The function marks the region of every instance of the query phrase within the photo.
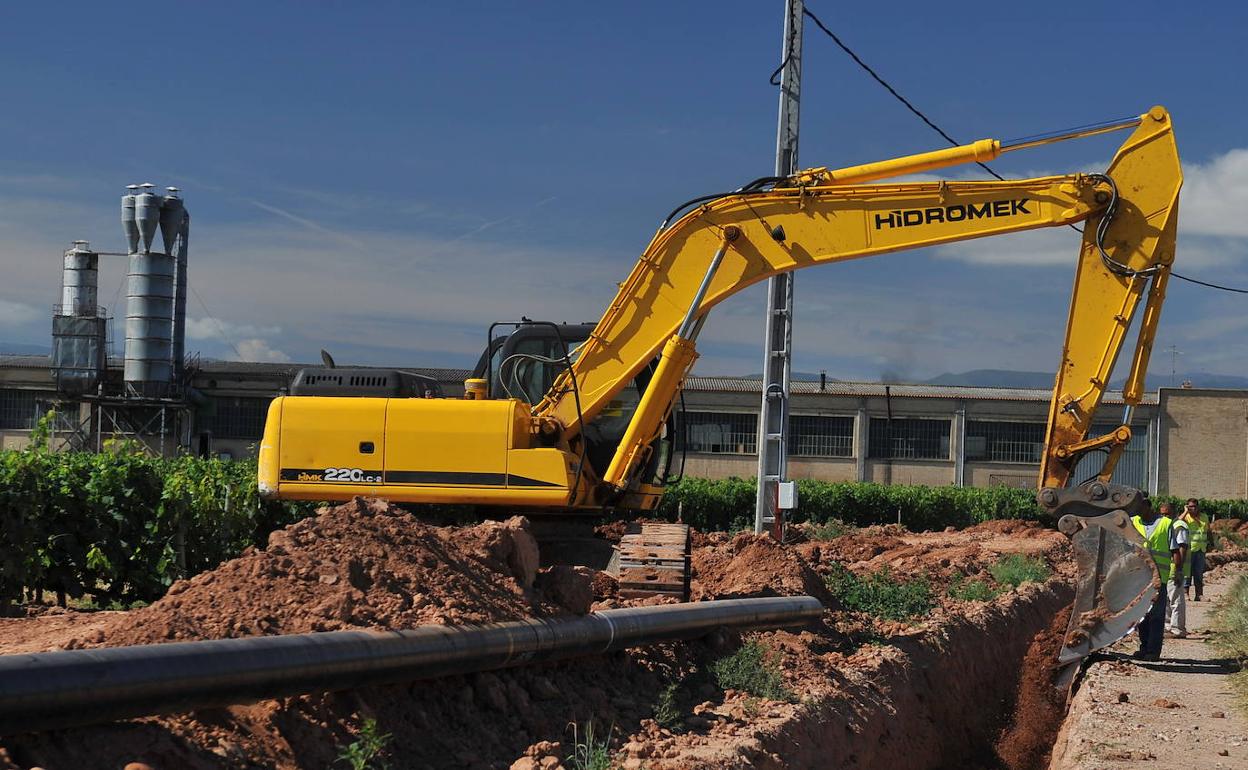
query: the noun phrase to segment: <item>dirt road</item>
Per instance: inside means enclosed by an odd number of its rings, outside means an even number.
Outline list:
[[[1051,770],[1110,770],[1147,761],[1149,767],[1248,768],[1248,719],[1237,707],[1229,676],[1236,668],[1234,662],[1226,659],[1210,641],[1208,630],[1214,605],[1238,576],[1248,571],[1248,565],[1229,564],[1214,571],[1207,582],[1204,602],[1188,602],[1187,623],[1190,636],[1186,639],[1165,639],[1161,662],[1149,663],[1131,660],[1128,656],[1138,643],[1131,635],[1113,649],[1122,659],[1093,663],[1074,701],[1053,753]]]

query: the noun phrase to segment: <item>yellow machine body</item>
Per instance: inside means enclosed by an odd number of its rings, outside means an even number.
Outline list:
[[[259,455],[261,494],[295,500],[340,500],[356,495],[377,496],[400,502],[456,503],[554,507],[566,505],[580,458],[553,447],[531,447],[529,405],[513,399],[486,401],[443,399],[284,396],[275,399],[270,406]]]

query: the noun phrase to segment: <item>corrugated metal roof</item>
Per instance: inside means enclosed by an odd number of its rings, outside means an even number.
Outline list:
[[[1052,398],[1049,389],[899,384],[887,384],[889,396],[901,398],[929,398],[1047,402]],[[818,382],[796,381],[791,384],[792,395],[823,395],[869,397],[886,397],[885,383],[863,383],[830,380],[822,390]],[[703,392],[761,393],[762,384],[760,379],[721,377],[695,377],[688,379],[687,390]],[[1105,395],[1104,404],[1123,404],[1121,391],[1110,391]],[[1157,392],[1144,394],[1142,404],[1157,404]]]

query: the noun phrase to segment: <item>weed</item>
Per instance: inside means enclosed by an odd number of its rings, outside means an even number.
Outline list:
[[[1215,643],[1218,648],[1241,663],[1248,661],[1248,575],[1240,575],[1230,589],[1218,602],[1214,611]],[[1241,666],[1240,670],[1232,674],[1230,680],[1241,711],[1248,713],[1248,670]]]
[[[835,565],[825,581],[830,591],[849,609],[864,612],[880,619],[903,621],[925,614],[934,606],[931,585],[925,575],[906,581],[895,578],[887,568],[863,577],[856,575],[840,565]]]
[[[968,579],[967,575],[959,574],[952,579],[948,588],[948,595],[952,598],[962,601],[989,601],[1001,593],[1001,589],[994,588],[986,581],[979,579]]]
[[[605,738],[596,735],[593,720],[589,720],[584,727],[582,740],[581,732],[575,722],[571,724],[573,735],[573,753],[565,757],[572,770],[611,770],[612,760],[609,745],[611,733],[615,727],[610,728]]]
[[[822,541],[832,540],[841,536],[855,532],[856,528],[838,519],[831,519],[822,523],[809,523],[804,528],[807,535],[811,540]]]
[[[723,657],[711,664],[710,668],[718,685],[723,689],[741,690],[752,696],[781,701],[791,701],[795,696],[785,685],[777,663],[767,653],[766,649],[756,641],[745,642],[734,654]]]
[[[1042,559],[1018,554],[1010,554],[1003,557],[996,563],[989,567],[989,572],[997,583],[1013,587],[1017,587],[1026,582],[1044,582],[1051,574],[1049,569]]]
[[[742,705],[743,711],[746,716],[751,719],[757,718],[761,712],[761,702],[759,698],[753,696],[749,696],[744,701]]]
[[[1241,548],[1248,547],[1248,533],[1244,533],[1228,530],[1226,531],[1217,533],[1212,539],[1211,550],[1219,551],[1226,550],[1230,547]]]
[[[371,717],[364,719],[358,738],[340,751],[337,762],[345,762],[354,770],[384,770],[386,764],[374,762],[385,749],[392,737],[391,733],[381,733],[376,719]]]
[[[672,682],[661,692],[654,706],[654,719],[661,727],[672,729],[680,724],[682,717],[682,713],[677,702],[678,682]]]

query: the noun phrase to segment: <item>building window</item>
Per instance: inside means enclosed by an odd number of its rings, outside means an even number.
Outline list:
[[[852,457],[853,433],[854,418],[850,417],[831,417],[798,415],[789,417],[789,445],[791,454],[797,456],[830,457]]]
[[[686,412],[684,416],[685,432],[687,439],[687,450],[691,452],[733,454],[757,454],[757,415],[750,413],[722,413]]]
[[[1131,425],[1132,437],[1117,462],[1110,482],[1147,490],[1149,480],[1149,472],[1148,424],[1143,424]],[[1092,452],[1082,457],[1069,479],[1068,486],[1073,486],[1092,479],[1097,475],[1106,456],[1104,452]],[[1087,434],[1088,438],[1098,437],[1112,432],[1119,426],[1116,424],[1093,425]]]
[[[0,429],[8,429],[29,430],[34,428],[39,418],[48,408],[47,404],[55,395],[51,392],[14,389],[0,389]]]
[[[950,420],[929,419],[890,419],[872,417],[869,423],[869,457],[880,459],[949,459]]]
[[[215,438],[260,440],[263,436],[264,424],[271,399],[250,397],[216,397],[211,399],[212,406],[205,419],[201,420],[201,430],[210,431]]]
[[[1046,426],[1038,423],[973,421],[967,421],[965,458],[969,460],[1022,463],[1039,463],[1041,459]]]

